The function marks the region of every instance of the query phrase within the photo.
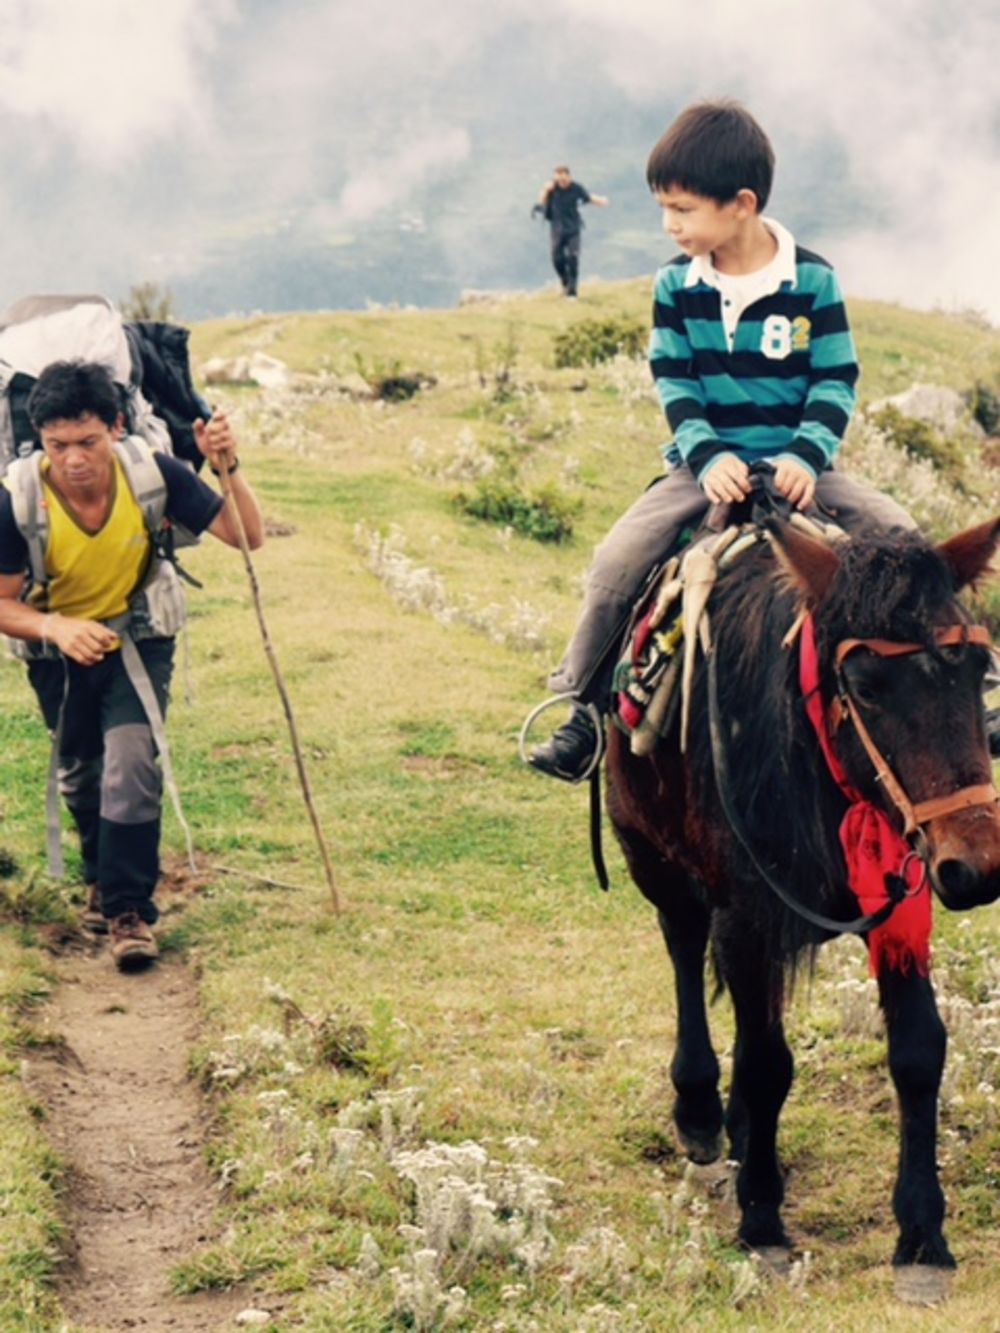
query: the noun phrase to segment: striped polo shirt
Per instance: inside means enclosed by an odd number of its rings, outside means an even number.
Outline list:
[[[794,458],[815,476],[831,465],[853,410],[859,366],[836,274],[824,259],[796,245],[788,232],[770,219],[765,223],[779,241],[770,288],[750,302],[728,334],[723,316],[725,275],[718,275],[707,258],[681,256],[660,268],[655,280],[649,364],[674,438],[663,450],[669,463],[687,462],[699,481],[721,453],[734,453],[749,463],[764,458]]]

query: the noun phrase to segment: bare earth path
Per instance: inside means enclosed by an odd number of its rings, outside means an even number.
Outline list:
[[[41,1021],[57,1043],[33,1057],[30,1076],[32,1092],[48,1110],[47,1129],[54,1148],[70,1166],[68,1216],[75,1258],[67,1266],[59,1293],[75,1329],[192,1331],[234,1328],[237,1312],[258,1304],[245,1291],[177,1297],[169,1290],[169,1269],[212,1236],[212,1211],[218,1197],[204,1163],[205,1107],[187,1072],[188,1053],[197,1030],[196,992],[191,972],[180,960],[165,958],[147,972],[125,976],[114,971],[105,947],[89,946],[62,956],[54,963],[59,983]]]

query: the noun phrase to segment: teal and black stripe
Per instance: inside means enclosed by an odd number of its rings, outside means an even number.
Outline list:
[[[749,462],[761,457],[793,456],[816,475],[830,466],[853,412],[858,365],[844,303],[834,271],[825,260],[796,246],[796,280],[752,304],[739,319],[731,352],[727,347],[719,292],[704,282],[685,287],[690,260],[683,256],[660,269],[655,282],[650,366],[674,438],[666,453],[669,461],[686,461],[700,480],[719,454],[732,451]]]

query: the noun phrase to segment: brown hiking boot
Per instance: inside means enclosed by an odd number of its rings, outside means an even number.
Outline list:
[[[134,912],[127,912],[113,919],[110,926],[111,956],[120,971],[136,971],[144,968],[158,957],[158,948],[150,927]]]
[[[89,884],[87,888],[87,898],[81,913],[80,921],[82,929],[94,934],[106,934],[108,930],[108,923],[103,914],[101,902],[100,890],[98,884]]]

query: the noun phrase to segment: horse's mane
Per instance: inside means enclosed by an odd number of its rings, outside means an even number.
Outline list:
[[[856,539],[843,547],[841,570],[816,621],[821,642],[824,636],[882,637],[931,644],[933,627],[944,617],[953,620],[955,595],[952,576],[939,554],[917,533],[903,532]]]
[[[841,920],[858,915],[858,905],[846,886],[844,865],[837,832],[846,802],[828,775],[805,711],[798,680],[798,650],[781,646],[801,607],[802,592],[763,543],[721,574],[711,604],[711,629],[718,656],[719,705],[726,727],[730,788],[759,856],[779,873],[786,888],[801,902]],[[852,540],[837,548],[841,565],[815,616],[824,692],[830,698],[832,645],[847,637],[884,638],[931,644],[933,626],[956,618],[953,579],[942,558],[917,534],[892,532]],[[820,943],[815,930],[788,910],[771,893],[747,893],[744,900],[773,947],[793,970],[798,955]],[[692,703],[689,768],[699,808],[713,809],[715,781],[708,726],[706,672],[701,670]],[[739,856],[734,891],[739,893],[739,878],[754,876],[746,856]]]

